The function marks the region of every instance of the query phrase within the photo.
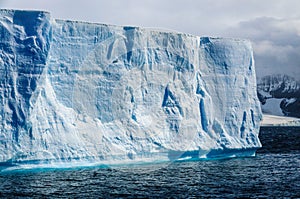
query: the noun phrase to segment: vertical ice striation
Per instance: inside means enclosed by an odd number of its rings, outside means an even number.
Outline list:
[[[207,158],[251,155],[260,145],[258,138],[259,124],[261,117],[260,105],[256,95],[255,71],[251,43],[245,40],[201,37],[172,32],[163,32],[133,27],[124,27],[51,19],[48,13],[40,11],[22,11],[0,10],[0,32],[1,38],[0,47],[0,97],[1,101],[0,130],[0,162],[81,160],[104,161],[119,161],[136,160],[149,161],[180,158],[186,156],[194,158]]]
[[[17,156],[22,156],[29,153],[32,147],[31,142],[34,138],[33,133],[32,123],[30,119],[30,114],[35,98],[34,93],[38,86],[38,82],[42,73],[46,66],[46,61],[50,45],[51,35],[50,16],[48,13],[37,11],[30,12],[22,11],[17,11],[1,10],[0,21],[0,35],[1,39],[0,44],[0,100],[1,105],[0,114],[0,161],[6,161]]]

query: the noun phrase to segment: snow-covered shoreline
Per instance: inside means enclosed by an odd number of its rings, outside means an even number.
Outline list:
[[[300,126],[300,118],[289,117],[283,116],[278,116],[266,114],[263,114],[263,120],[261,121],[261,125],[262,127],[267,126]]]

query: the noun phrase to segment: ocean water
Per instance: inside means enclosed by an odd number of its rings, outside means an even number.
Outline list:
[[[256,157],[250,158],[240,158],[217,160],[176,162],[147,165],[132,166],[121,168],[107,168],[98,166],[90,167],[81,167],[69,169],[36,169],[22,170],[7,172],[0,172],[0,197],[3,198],[300,198],[300,127],[261,127],[260,138],[264,147],[257,151]]]

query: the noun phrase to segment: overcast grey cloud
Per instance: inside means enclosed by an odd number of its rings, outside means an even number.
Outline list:
[[[299,13],[300,4],[299,0],[220,0],[127,0],[112,0],[108,1],[100,0],[53,0],[49,1],[37,0],[0,0],[0,8],[29,9],[49,10],[54,18],[58,18],[114,24],[119,25],[128,25],[148,27],[157,27],[175,30],[202,36],[234,37],[247,38],[252,41],[255,55],[258,76],[262,76],[270,73],[286,73],[300,79],[300,11]]]
[[[298,79],[300,78],[300,19],[295,18],[291,19],[280,19],[268,17],[260,17],[252,20],[241,22],[235,27],[230,28],[226,33],[229,36],[241,36],[248,38],[252,41],[254,50],[257,68],[257,72],[258,76],[262,76],[267,75],[272,71],[272,73],[282,73],[287,74],[294,77]]]

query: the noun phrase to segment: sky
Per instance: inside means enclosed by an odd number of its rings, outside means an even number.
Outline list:
[[[127,25],[156,28],[169,29],[201,36],[224,37],[233,37],[250,39],[253,45],[257,76],[260,77],[270,74],[286,74],[300,80],[300,0],[0,0],[0,8],[39,10],[45,10],[51,12],[52,18],[67,19],[121,25]]]

